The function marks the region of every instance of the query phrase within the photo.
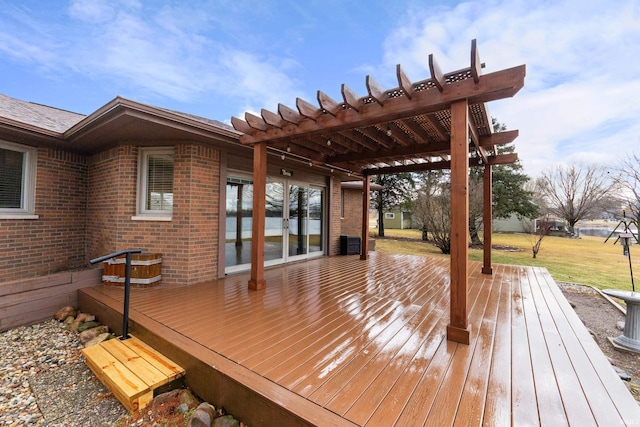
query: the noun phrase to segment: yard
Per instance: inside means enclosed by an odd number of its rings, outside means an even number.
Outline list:
[[[594,286],[600,289],[614,288],[631,290],[629,260],[622,255],[622,248],[619,243],[614,245],[614,237],[604,244],[604,238],[587,236],[576,239],[557,237],[545,237],[536,259],[532,258],[531,247],[533,243],[530,236],[525,234],[508,234],[494,233],[493,238],[493,263],[542,267],[546,267],[556,281],[577,283]],[[401,254],[416,254],[447,257],[439,249],[428,242],[421,242],[421,230],[406,230],[386,229],[384,238],[377,238],[376,251]],[[630,250],[633,267],[640,273],[640,245],[633,245]],[[469,250],[469,259],[475,261],[482,261],[482,248]],[[636,279],[640,277],[636,272]]]

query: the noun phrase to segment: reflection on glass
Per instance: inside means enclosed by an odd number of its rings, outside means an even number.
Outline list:
[[[304,185],[290,184],[285,181],[272,181],[266,183],[265,218],[264,237],[265,235],[264,259],[272,263],[285,262],[289,258],[324,252],[324,206],[325,190]],[[226,195],[225,267],[232,267],[231,271],[237,270],[237,266],[248,266],[251,261],[253,197],[253,182],[247,178],[229,176],[227,180]]]
[[[266,186],[266,207],[265,230],[265,261],[283,258],[283,235],[284,213],[284,184],[280,182],[268,182]]]
[[[324,200],[324,191],[320,189],[310,188],[309,193],[309,252],[321,252],[324,250],[323,245],[323,226],[324,216],[323,212]]]
[[[289,190],[289,256],[301,255],[307,253],[307,236],[306,234],[308,217],[307,200],[307,193],[308,189],[305,187],[300,187],[296,185],[290,185]]]
[[[251,233],[253,190],[252,181],[240,178],[228,177],[226,189],[226,224],[225,247],[225,266],[232,266],[250,263],[251,251]]]

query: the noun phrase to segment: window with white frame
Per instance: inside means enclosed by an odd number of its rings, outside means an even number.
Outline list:
[[[395,213],[390,212],[386,212],[385,215],[385,219],[395,219]]]
[[[33,148],[7,142],[0,141],[0,216],[33,216],[35,209],[35,188],[36,156],[37,150]]]
[[[174,161],[174,148],[140,148],[138,183],[138,215],[146,217],[161,217],[170,218],[173,210],[173,183]]]

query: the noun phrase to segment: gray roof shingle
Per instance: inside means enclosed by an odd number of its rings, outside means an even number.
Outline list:
[[[84,115],[30,102],[20,100],[1,94],[0,95],[0,119],[5,118],[50,131],[63,133],[84,118]]]

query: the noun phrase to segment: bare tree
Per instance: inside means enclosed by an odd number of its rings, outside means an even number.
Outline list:
[[[568,166],[559,166],[555,169],[544,171],[539,182],[542,193],[547,200],[553,213],[567,222],[570,230],[573,234],[575,224],[582,219],[586,219],[601,207],[601,202],[604,197],[608,196],[612,188],[612,183],[602,167],[595,165],[570,165]]]
[[[618,167],[614,169],[614,180],[619,191],[619,197],[623,207],[626,211],[627,215],[636,226],[638,228],[640,228],[640,154],[636,154],[628,157],[621,161]]]
[[[533,193],[526,188],[526,184],[531,180],[523,171],[523,167],[519,160],[514,163],[492,166],[492,192],[493,218],[507,219],[514,213],[520,218],[535,218],[538,214],[537,205],[532,202]],[[482,243],[477,232],[483,224],[484,201],[483,192],[483,179],[484,167],[475,167],[470,169],[469,178],[469,229],[471,245],[478,245]],[[507,130],[506,125],[492,117],[493,133],[499,133]],[[497,147],[497,154],[506,154],[515,152],[515,145],[509,144]]]
[[[545,236],[547,236],[551,228],[552,222],[548,218],[548,214],[547,217],[537,221],[528,220],[524,222],[529,240],[531,244],[532,248],[532,258],[536,259],[540,250],[542,242]]]
[[[420,187],[413,205],[414,216],[428,229],[431,234],[431,242],[445,254],[450,254],[451,233],[450,216],[450,190],[448,174],[438,171],[430,171],[421,175],[420,180]]]

